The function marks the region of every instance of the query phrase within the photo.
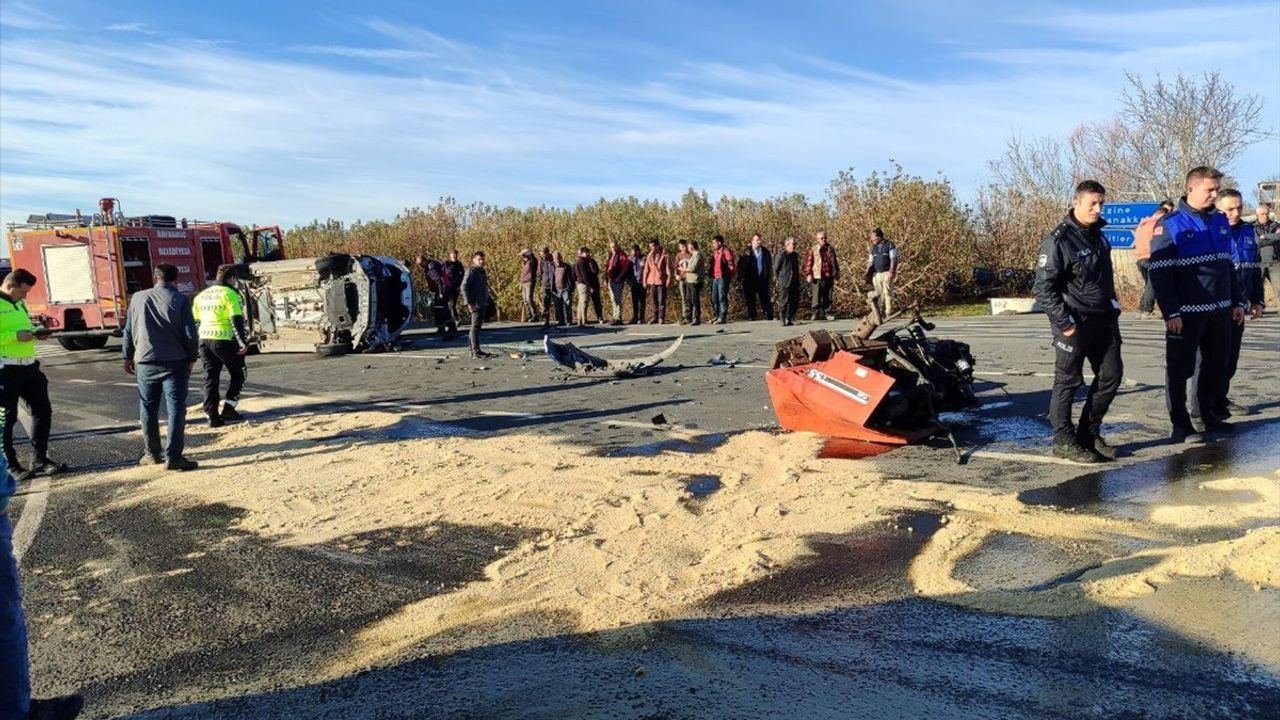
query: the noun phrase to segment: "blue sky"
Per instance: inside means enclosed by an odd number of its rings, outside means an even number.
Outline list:
[[[118,196],[127,212],[293,224],[316,218],[386,218],[446,195],[498,204],[571,206],[606,196],[676,199],[687,188],[759,198],[797,191],[820,198],[837,171],[851,166],[862,174],[897,160],[912,174],[945,173],[969,199],[1012,133],[1063,136],[1079,123],[1112,116],[1126,69],[1143,74],[1221,70],[1239,89],[1264,96],[1268,128],[1280,130],[1280,2],[1209,4],[906,0],[888,7],[855,2],[479,2],[113,2],[4,0],[0,7],[0,221],[23,220],[29,212],[89,210],[100,196]],[[1251,148],[1232,170],[1245,187],[1280,171],[1280,138]]]

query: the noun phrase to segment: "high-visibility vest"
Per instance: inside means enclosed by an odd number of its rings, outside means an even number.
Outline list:
[[[196,295],[193,305],[193,313],[199,328],[199,339],[204,340],[236,340],[235,328],[232,318],[244,315],[242,302],[238,291],[233,288],[222,285],[213,285]]]
[[[24,301],[16,301],[0,298],[0,359],[26,360],[36,358],[36,344],[34,339],[24,342],[17,340],[17,334],[22,331],[33,332],[33,328]]]

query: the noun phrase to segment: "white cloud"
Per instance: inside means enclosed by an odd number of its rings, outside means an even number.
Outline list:
[[[621,194],[675,200],[689,185],[719,194],[763,196],[794,192],[820,197],[831,177],[848,165],[863,171],[884,167],[891,157],[918,175],[944,171],[964,193],[985,180],[985,162],[1000,152],[1010,132],[1063,135],[1080,122],[1108,117],[1122,82],[1119,69],[1197,72],[1210,67],[1253,69],[1259,55],[1251,40],[1205,32],[1198,45],[1168,48],[1159,36],[1132,38],[1123,50],[957,49],[989,71],[943,82],[905,81],[807,55],[749,67],[692,60],[659,68],[635,83],[599,84],[526,58],[521,62],[402,24],[372,19],[365,26],[396,46],[300,45],[283,58],[265,59],[224,46],[155,39],[120,46],[107,37],[7,39],[0,102],[0,212],[5,220],[93,205],[99,196],[119,196],[128,211],[256,221],[305,222],[315,217],[390,217],[406,206],[425,205],[444,195],[503,204],[573,204]],[[1236,173],[1247,182],[1275,168],[1278,151],[1255,153]],[[336,69],[318,63],[330,56],[371,60],[395,72]],[[1280,106],[1275,88],[1267,98],[1269,112]]]
[[[151,30],[146,23],[136,22],[118,23],[106,26],[105,30],[112,32],[132,33],[148,35],[154,35],[155,31]]]
[[[7,2],[0,5],[0,25],[23,30],[42,30],[69,29],[68,25],[55,16],[26,2]]]

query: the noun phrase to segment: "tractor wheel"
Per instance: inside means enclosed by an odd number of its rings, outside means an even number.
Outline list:
[[[315,269],[322,278],[345,275],[350,272],[352,260],[351,256],[346,254],[329,254],[315,260]]]
[[[353,347],[352,343],[339,343],[335,344],[321,344],[316,346],[316,354],[320,357],[336,357],[348,354],[353,351]]]

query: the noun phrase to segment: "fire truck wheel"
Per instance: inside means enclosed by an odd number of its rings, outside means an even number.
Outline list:
[[[69,351],[77,351],[83,349],[79,346],[77,338],[58,338],[57,341],[62,348]]]
[[[81,350],[99,350],[106,347],[108,340],[104,335],[100,337],[88,337],[76,339],[76,343]]]

